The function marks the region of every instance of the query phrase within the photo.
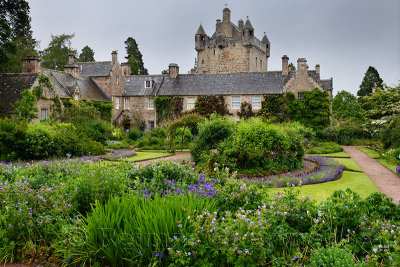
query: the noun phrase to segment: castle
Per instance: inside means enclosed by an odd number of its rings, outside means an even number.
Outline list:
[[[332,99],[333,79],[320,79],[320,66],[316,65],[314,70],[309,70],[306,59],[300,57],[297,61],[297,69],[289,68],[289,59],[286,55],[282,55],[282,70],[268,71],[268,62],[271,46],[265,33],[261,41],[255,37],[253,27],[248,18],[244,24],[241,19],[236,26],[230,20],[230,10],[226,7],[223,11],[223,20],[217,20],[215,33],[209,38],[201,24],[195,35],[195,47],[198,54],[198,67],[189,74],[180,74],[178,64],[169,64],[169,73],[157,75],[130,75],[129,66],[125,63],[119,63],[117,51],[113,51],[111,55],[111,61],[99,62],[76,62],[73,55],[69,57],[68,63],[64,68],[64,72],[40,68],[39,59],[35,57],[26,59],[23,63],[23,73],[13,74],[0,74],[0,101],[4,104],[6,112],[11,112],[11,104],[20,97],[20,93],[23,89],[32,88],[39,83],[39,73],[47,76],[52,84],[52,88],[45,88],[44,97],[38,100],[36,104],[39,110],[39,120],[47,119],[52,111],[52,98],[83,100],[96,100],[114,103],[113,116],[113,121],[128,128],[133,121],[139,119],[146,122],[146,130],[150,130],[157,125],[157,114],[154,107],[154,97],[159,96],[180,96],[183,100],[183,111],[189,111],[193,109],[198,96],[207,95],[223,95],[229,111],[236,118],[241,105],[245,102],[251,104],[254,111],[260,109],[264,95],[294,93],[296,98],[302,98],[303,92],[312,90],[316,88],[327,91]]]

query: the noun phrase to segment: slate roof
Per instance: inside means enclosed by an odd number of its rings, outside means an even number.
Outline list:
[[[141,76],[127,76],[125,79],[125,90],[123,95],[130,96],[140,96],[151,95],[170,96],[175,95],[179,96],[216,95],[251,95],[274,94],[282,93],[282,88],[289,78],[282,75],[282,71],[271,71],[260,73],[240,73],[218,74],[191,74],[179,75],[176,79],[172,79],[167,75]],[[152,79],[156,82],[154,88],[144,88],[146,79]]]
[[[74,78],[71,74],[63,72],[57,71],[45,71],[47,76],[51,75],[52,79],[54,79],[53,85],[54,89],[60,97],[72,97],[76,89],[76,86],[78,86],[80,94],[83,99],[92,100],[97,100],[109,102],[111,100],[97,84],[89,77],[81,75],[77,78]]]
[[[111,61],[106,61],[102,62],[77,62],[73,63],[75,64],[79,67],[79,71],[81,75],[88,76],[107,76],[109,75],[113,65]]]
[[[38,76],[38,73],[18,73],[14,74],[0,74],[0,102],[2,102],[3,110],[5,112],[9,112],[13,110],[11,104],[16,102],[16,100],[20,99],[20,94],[23,90],[31,88]]]

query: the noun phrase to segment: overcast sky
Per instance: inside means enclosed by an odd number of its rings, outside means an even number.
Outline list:
[[[334,78],[334,92],[345,90],[356,93],[367,69],[371,65],[377,69],[385,83],[392,86],[397,85],[400,79],[400,0],[338,0],[332,1],[310,0],[196,0],[148,0],[144,1],[100,0],[28,0],[31,10],[33,36],[40,41],[40,49],[47,48],[51,35],[75,34],[71,46],[80,52],[86,44],[94,50],[96,61],[111,61],[111,50],[119,50],[119,62],[124,62],[126,54],[124,42],[130,36],[136,39],[143,57],[144,63],[150,74],[159,74],[171,63],[178,63],[181,73],[187,73],[193,66],[197,54],[194,48],[194,35],[201,22],[208,36],[214,33],[216,19],[222,19],[222,11],[226,3],[231,11],[231,20],[236,24],[240,18],[244,19],[248,16],[255,30],[255,36],[261,39],[265,31],[271,43],[271,55],[269,59],[269,70],[281,70],[281,56],[287,54],[290,62],[296,63],[298,58],[306,57],[310,69],[314,69],[316,64],[321,64],[321,78]]]

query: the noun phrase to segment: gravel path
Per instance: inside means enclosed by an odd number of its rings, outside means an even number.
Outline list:
[[[360,167],[363,171],[373,182],[377,187],[380,192],[392,198],[395,204],[399,204],[400,198],[400,177],[382,165],[376,160],[371,158],[366,154],[355,147],[351,146],[343,146],[345,152],[347,152],[350,156]]]

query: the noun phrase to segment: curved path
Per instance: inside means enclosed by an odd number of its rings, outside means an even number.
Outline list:
[[[363,171],[372,181],[377,187],[380,192],[392,198],[395,204],[399,204],[400,198],[400,177],[382,165],[376,160],[371,158],[366,154],[355,147],[351,146],[343,146],[344,151],[350,155],[351,159],[355,161],[360,167]]]

